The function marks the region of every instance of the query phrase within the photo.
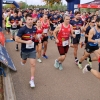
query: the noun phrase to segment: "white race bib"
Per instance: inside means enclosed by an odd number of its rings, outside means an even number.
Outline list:
[[[37,37],[40,38],[41,38],[42,34],[37,34]]]
[[[64,41],[63,42],[63,46],[67,46],[69,44],[68,41],[68,40]]]
[[[76,35],[81,33],[80,30],[75,30],[75,33]]]
[[[17,28],[17,25],[12,25],[12,28]]]
[[[30,49],[34,48],[34,42],[31,44],[26,44],[26,49]]]
[[[43,32],[44,33],[48,33],[48,29],[44,29]]]

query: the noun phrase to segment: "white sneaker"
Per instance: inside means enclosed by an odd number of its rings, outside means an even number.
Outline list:
[[[31,80],[29,83],[31,88],[34,88],[35,86],[34,80]]]
[[[37,59],[38,62],[41,63],[42,63],[42,60],[41,59]]]
[[[85,67],[83,69],[83,73],[90,72],[87,70],[87,66],[91,66],[89,64],[85,65]]]
[[[21,62],[21,65],[24,66],[25,64]]]

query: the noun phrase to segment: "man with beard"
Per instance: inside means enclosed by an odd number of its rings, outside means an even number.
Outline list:
[[[83,22],[80,17],[80,13],[81,12],[77,11],[76,10],[75,15],[74,21],[73,19],[70,23],[73,27],[74,32],[75,36],[75,38],[73,37],[72,36],[71,41],[73,45],[74,51],[75,63],[78,64],[77,53],[78,49],[78,45],[80,41],[82,28],[83,24]]]
[[[88,42],[86,46],[86,54],[88,57],[91,53],[95,52],[94,53],[98,59],[99,67],[99,73],[100,71],[100,50],[99,46],[100,42],[100,18],[99,16],[96,20],[96,26],[90,30],[88,38]],[[90,65],[86,65],[84,69],[83,68],[83,72],[84,74],[87,70],[90,71],[87,66],[91,66]]]

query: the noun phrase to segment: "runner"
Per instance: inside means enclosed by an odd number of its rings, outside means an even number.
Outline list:
[[[41,56],[42,49],[42,45],[43,41],[42,42],[43,38],[43,29],[41,23],[41,21],[39,19],[36,24],[37,30],[36,34],[37,34],[38,39],[34,42],[36,42],[36,46],[37,56],[38,57],[37,61],[40,63],[42,63]]]
[[[13,17],[12,15],[9,19],[9,23],[11,26],[10,32],[11,34],[11,40],[15,40],[15,36],[17,35],[19,28],[20,22],[20,18],[18,16],[18,11],[16,10],[14,10]],[[18,47],[18,43],[16,43],[16,46],[15,50],[18,51],[19,50]]]
[[[100,50],[99,46],[100,42],[100,18],[99,16],[96,20],[96,26],[90,30],[88,38],[88,42],[86,46],[86,50],[84,59],[83,60],[90,55],[90,54],[94,52],[94,53],[96,56],[98,60],[99,64],[99,73],[100,71]]]
[[[74,32],[74,33],[76,36],[74,39],[73,36],[71,41],[73,45],[74,51],[75,63],[78,64],[77,52],[78,50],[78,45],[80,41],[81,35],[81,31],[83,31],[82,26],[83,26],[83,22],[80,18],[80,12],[78,11],[75,12],[75,16],[74,20],[71,21],[71,25],[73,26]]]
[[[54,66],[55,68],[59,68],[59,70],[63,70],[62,64],[66,57],[67,51],[68,53],[69,45],[69,38],[70,36],[73,32],[73,27],[69,24],[70,22],[70,16],[68,15],[64,15],[64,19],[63,17],[64,21],[62,24],[58,25],[54,31],[54,36],[56,40],[57,45],[60,56],[59,58],[55,60]]]
[[[29,83],[30,83],[30,87],[35,87],[34,80],[35,69],[36,63],[36,59],[35,61],[36,57],[35,43],[36,29],[37,28],[33,27],[33,20],[32,15],[28,14],[26,16],[26,25],[19,30],[17,35],[16,38],[16,42],[22,43],[21,44],[21,56],[22,60],[21,61],[21,65],[24,65],[26,63],[27,59],[28,58],[29,58],[31,67],[31,79]]]
[[[11,15],[10,11],[9,10],[6,18],[6,34],[9,34],[10,32],[11,25],[9,23],[9,19]]]
[[[88,42],[89,31],[91,30],[91,27],[92,29],[95,25],[95,21],[96,20],[92,19],[89,24],[89,25],[86,30],[85,33],[85,48],[87,44]],[[85,50],[84,54],[80,60],[79,59],[78,65],[81,70],[82,68],[82,64],[83,58],[85,61],[87,54],[86,56],[86,52]],[[87,59],[87,60],[92,67],[92,61],[90,55],[89,55]]]
[[[48,58],[46,55],[47,48],[48,40],[48,32],[50,25],[48,18],[48,16],[46,15],[44,15],[42,21],[41,20],[43,31],[44,36],[43,41],[43,45],[44,47],[43,52],[43,56],[45,59],[49,59]]]

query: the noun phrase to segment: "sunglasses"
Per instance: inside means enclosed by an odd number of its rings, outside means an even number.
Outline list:
[[[96,22],[91,22],[94,23]]]

